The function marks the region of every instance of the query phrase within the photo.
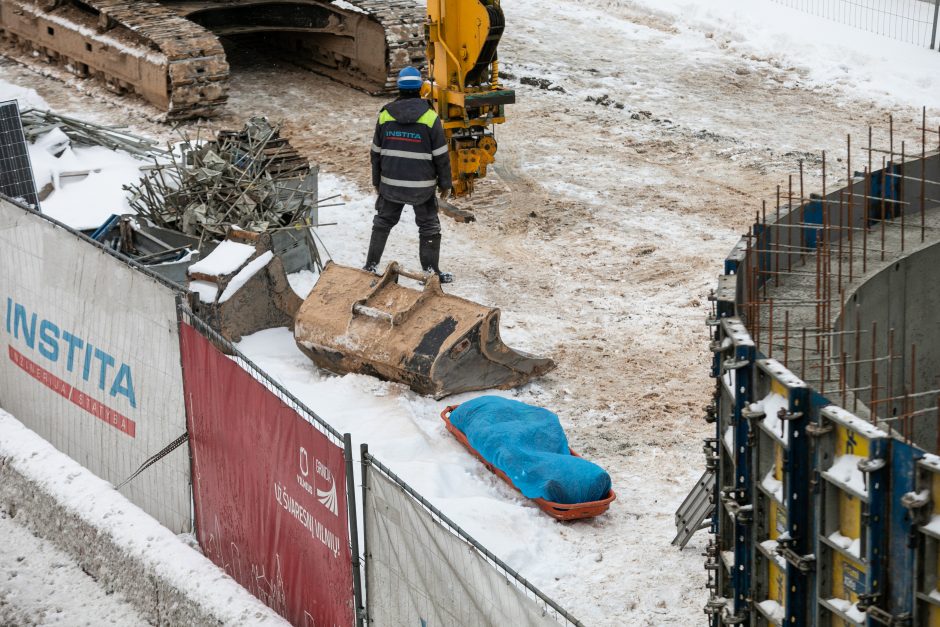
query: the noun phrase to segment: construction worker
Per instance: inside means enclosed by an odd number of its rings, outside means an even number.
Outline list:
[[[427,100],[419,97],[423,82],[419,70],[410,66],[402,69],[398,76],[399,97],[380,110],[371,148],[372,182],[378,195],[370,243],[364,269],[373,272],[377,271],[390,231],[398,223],[404,204],[412,205],[419,232],[419,259],[423,271],[436,273],[443,284],[453,281],[453,275],[439,271],[441,232],[435,188],[444,196],[452,187],[450,159],[441,121]]]

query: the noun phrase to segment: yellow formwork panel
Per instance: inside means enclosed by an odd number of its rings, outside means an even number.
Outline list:
[[[865,590],[867,567],[860,561],[833,550],[832,555],[830,593],[832,597],[847,600],[854,604]],[[834,484],[830,484],[828,489],[838,491],[838,530],[841,535],[854,541],[860,539],[862,532],[862,500],[857,496],[842,489]],[[870,445],[869,439],[856,431],[838,423],[835,429],[835,457],[851,455],[866,459],[869,455]],[[855,624],[833,617],[833,624],[847,627]]]
[[[768,598],[785,607],[785,571],[780,568],[774,558],[768,559]],[[775,540],[786,530],[787,515],[784,509],[775,499],[771,499],[770,508],[770,516],[773,523],[770,527],[770,539]]]
[[[840,553],[833,552],[833,578],[831,584],[831,592],[833,597],[849,600],[854,603],[858,601],[858,595],[865,591],[865,578],[867,570],[860,562],[847,557]]]
[[[862,504],[859,498],[854,495],[843,490],[839,489],[839,532],[844,536],[856,540],[861,537],[861,526]],[[869,440],[857,432],[839,424],[836,428],[836,445],[835,456],[840,457],[846,455],[852,455],[864,458],[869,457],[870,444]]]
[[[931,604],[929,607],[929,612],[928,627],[940,627],[940,608]]]

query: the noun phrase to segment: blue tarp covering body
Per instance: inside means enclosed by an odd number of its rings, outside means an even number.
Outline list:
[[[546,409],[497,396],[482,396],[459,405],[450,415],[451,423],[464,433],[472,447],[486,460],[505,473],[524,496],[565,504],[573,504],[601,500],[607,496],[611,487],[610,477],[602,468],[588,461],[570,454],[568,442],[557,415]]]

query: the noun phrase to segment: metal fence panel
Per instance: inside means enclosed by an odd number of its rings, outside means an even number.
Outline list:
[[[142,463],[186,431],[182,387],[175,291],[81,239],[78,235],[6,200],[0,200],[0,339],[0,405],[48,441],[103,478],[117,485],[130,476]],[[133,502],[177,533],[191,530],[191,508],[188,449],[184,445],[169,453],[120,490]]]
[[[501,573],[471,545],[435,519],[429,511],[413,498],[397,483],[369,463],[364,468],[365,497],[363,502],[367,553],[366,582],[369,623],[376,625],[427,625],[456,627],[470,625],[555,626],[559,624],[546,607],[529,596]]]
[[[933,48],[935,44],[937,16],[940,0],[773,0],[774,2],[837,22],[905,42]]]
[[[181,325],[184,378],[190,424],[198,540],[207,556],[247,589],[295,625],[353,625],[354,597],[346,489],[346,461],[343,448],[327,433],[304,419],[297,411],[188,324]]]

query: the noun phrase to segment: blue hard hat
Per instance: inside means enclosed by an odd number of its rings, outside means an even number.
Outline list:
[[[423,83],[421,73],[415,68],[411,66],[407,66],[398,73],[397,85],[400,90],[419,90]]]

